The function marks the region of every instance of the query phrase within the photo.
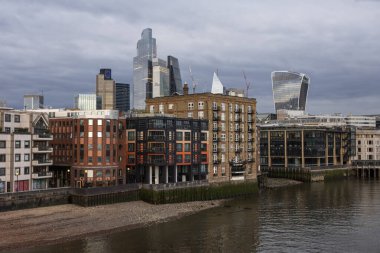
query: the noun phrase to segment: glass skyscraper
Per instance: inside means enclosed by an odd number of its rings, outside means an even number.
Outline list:
[[[156,39],[152,37],[152,29],[147,28],[142,31],[141,38],[137,44],[137,56],[133,58],[133,108],[138,109],[145,109],[145,98],[152,98],[152,59],[156,57],[157,52],[156,45]]]
[[[169,70],[170,86],[170,92],[169,90],[170,95],[173,95],[175,93],[183,94],[183,90],[182,83],[181,75],[179,65],[178,59],[172,56],[168,56],[167,65]]]
[[[164,60],[157,58],[153,58],[152,63],[153,75],[152,73],[153,81],[152,96],[151,98],[157,97],[168,96],[170,95],[169,78],[169,70],[166,65],[166,63]]]
[[[304,74],[295,72],[283,71],[275,71],[271,73],[272,81],[272,85],[273,95],[276,113],[279,110],[292,110],[305,111],[306,105],[307,94],[308,88],[310,81],[309,77]]]
[[[115,91],[116,101],[116,109],[123,112],[126,112],[130,110],[130,85],[125,83],[116,83],[115,87],[116,93]]]

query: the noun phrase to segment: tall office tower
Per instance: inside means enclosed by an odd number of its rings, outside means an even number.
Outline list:
[[[161,59],[157,58],[153,58],[152,61],[152,81],[153,85],[152,92],[152,96],[146,98],[152,98],[165,96],[169,96],[170,94],[169,72],[169,69],[168,69],[165,61]]]
[[[168,56],[167,63],[169,64],[167,64],[169,71],[170,91],[170,95],[173,95],[174,93],[183,94],[183,90],[181,76],[179,64],[178,59],[172,56]]]
[[[116,94],[115,92],[116,98],[116,109],[120,111],[126,112],[130,110],[130,86],[129,84],[121,83],[116,83]]]
[[[42,109],[44,106],[44,97],[41,95],[24,95],[24,109],[27,110]]]
[[[75,109],[84,110],[100,110],[102,106],[101,100],[102,101],[101,97],[96,95],[97,94],[77,94],[79,95],[75,96]]]
[[[145,98],[152,98],[152,59],[156,57],[156,39],[152,37],[152,29],[147,28],[142,31],[141,38],[137,43],[137,56],[133,58],[133,108],[138,109],[145,109]]]
[[[273,95],[276,113],[279,110],[302,111],[305,111],[306,106],[307,94],[308,88],[310,81],[309,77],[304,74],[300,73],[285,71],[275,71],[271,73],[272,81],[272,85]]]
[[[100,73],[96,76],[96,95],[101,97],[102,101],[102,104],[101,109],[106,110],[113,110],[115,107],[115,82],[112,78],[111,73],[111,69],[100,69]]]

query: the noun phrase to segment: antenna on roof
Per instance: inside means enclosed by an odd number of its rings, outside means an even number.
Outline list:
[[[193,94],[195,94],[195,91],[197,84],[195,81],[194,77],[192,73],[191,66],[189,66],[190,75],[192,80],[192,84]]]
[[[250,81],[249,83],[246,76],[244,70],[242,72],[244,77],[246,88],[246,97],[248,97],[248,92],[251,85]]]

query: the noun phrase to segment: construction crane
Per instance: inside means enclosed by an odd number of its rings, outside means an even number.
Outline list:
[[[189,66],[190,75],[192,80],[192,86],[193,94],[195,94],[195,91],[197,84],[195,81],[194,77],[192,73],[191,66]]]
[[[244,71],[242,71],[244,77],[246,88],[246,97],[248,97],[248,92],[251,85],[251,82],[248,82],[247,78]]]

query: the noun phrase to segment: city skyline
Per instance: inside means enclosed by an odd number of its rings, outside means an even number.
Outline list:
[[[196,2],[188,3],[183,1],[173,4],[149,3],[150,9],[160,8],[160,13],[146,12],[148,3],[119,3],[112,5],[98,1],[89,4],[83,1],[72,4],[33,1],[6,2],[2,4],[0,23],[2,34],[0,38],[2,59],[0,66],[3,74],[0,80],[1,87],[11,87],[0,95],[0,99],[6,100],[8,105],[17,108],[22,108],[22,95],[44,93],[46,105],[56,107],[71,106],[73,94],[94,92],[95,75],[100,68],[108,67],[113,69],[114,79],[118,82],[132,83],[132,59],[135,55],[136,43],[145,27],[151,27],[159,43],[160,55],[175,55],[181,62],[182,81],[192,83],[187,66],[191,66],[197,85],[196,92],[211,91],[212,72],[218,69],[221,81],[228,87],[245,89],[242,69],[247,75],[248,80],[252,82],[249,96],[257,99],[258,112],[273,112],[273,104],[270,73],[277,69],[284,69],[308,74],[313,81],[309,91],[307,113],[318,113],[371,114],[376,113],[380,90],[380,77],[378,73],[380,47],[377,42],[380,37],[380,32],[377,28],[379,9],[379,1],[352,1],[334,0],[327,3],[314,4],[296,1],[253,3],[246,1],[230,4],[223,1],[219,4]],[[168,13],[186,13],[186,18],[176,17]]]

